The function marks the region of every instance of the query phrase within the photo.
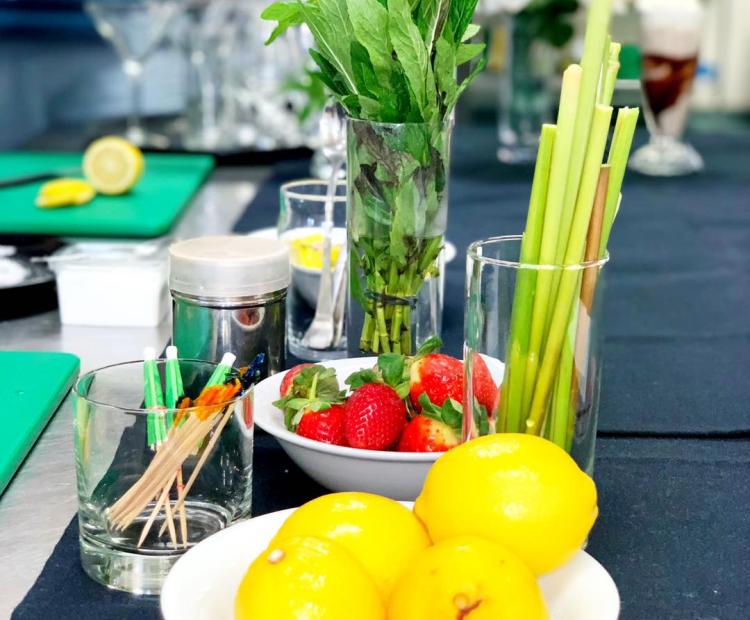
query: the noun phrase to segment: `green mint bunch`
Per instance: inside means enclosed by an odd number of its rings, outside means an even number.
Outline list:
[[[378,122],[401,123],[442,122],[453,110],[460,95],[485,64],[483,56],[463,82],[457,82],[457,67],[481,55],[485,45],[468,42],[480,29],[470,23],[478,0],[299,0],[273,3],[262,12],[263,19],[279,22],[266,43],[271,42],[292,26],[306,24],[312,33],[316,47],[309,52],[320,70],[317,74],[353,118]]]
[[[315,48],[309,51],[319,70],[316,75],[343,105],[351,119],[347,135],[348,229],[350,256],[350,292],[363,311],[359,350],[370,353],[412,354],[417,336],[413,327],[420,292],[428,279],[438,276],[438,259],[443,243],[447,217],[447,186],[452,114],[459,96],[485,64],[484,45],[469,42],[480,30],[471,20],[478,0],[302,0],[271,4],[261,16],[278,22],[269,43],[291,26],[306,24],[314,36]],[[457,67],[479,58],[466,78],[458,82]]]

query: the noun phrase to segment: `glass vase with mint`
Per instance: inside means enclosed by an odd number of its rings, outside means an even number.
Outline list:
[[[274,2],[261,16],[278,22],[269,43],[291,26],[307,24],[316,42],[310,53],[318,68],[315,74],[346,109],[348,116],[347,178],[348,188],[347,232],[350,267],[349,343],[351,353],[413,353],[419,344],[440,331],[442,307],[441,254],[446,230],[450,140],[454,107],[460,95],[484,65],[484,44],[470,42],[480,30],[471,21],[478,0],[303,0],[288,3]],[[476,60],[464,80],[457,80],[458,67]]]

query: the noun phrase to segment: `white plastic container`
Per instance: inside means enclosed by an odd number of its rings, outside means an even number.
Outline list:
[[[170,300],[167,284],[167,259],[165,249],[160,243],[86,242],[68,246],[57,252],[48,259],[49,265],[56,275],[60,316],[62,324],[98,326],[133,326],[150,327],[158,325],[168,313]]]

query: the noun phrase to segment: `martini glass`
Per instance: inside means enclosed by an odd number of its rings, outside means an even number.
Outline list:
[[[167,147],[169,142],[165,136],[148,132],[142,126],[142,75],[145,63],[161,42],[173,18],[178,14],[179,0],[87,0],[84,4],[86,12],[90,15],[99,34],[113,46],[121,61],[123,70],[129,79],[131,103],[127,120],[126,137],[135,144]]]

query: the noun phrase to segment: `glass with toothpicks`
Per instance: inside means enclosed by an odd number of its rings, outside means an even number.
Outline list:
[[[252,389],[247,389],[248,373],[242,375],[230,366],[194,360],[175,359],[174,352],[166,359],[123,363],[95,370],[81,377],[73,390],[75,409],[74,436],[78,493],[81,561],[85,572],[94,580],[114,589],[141,594],[158,594],[169,569],[184,552],[207,537],[250,514],[253,440]]]

